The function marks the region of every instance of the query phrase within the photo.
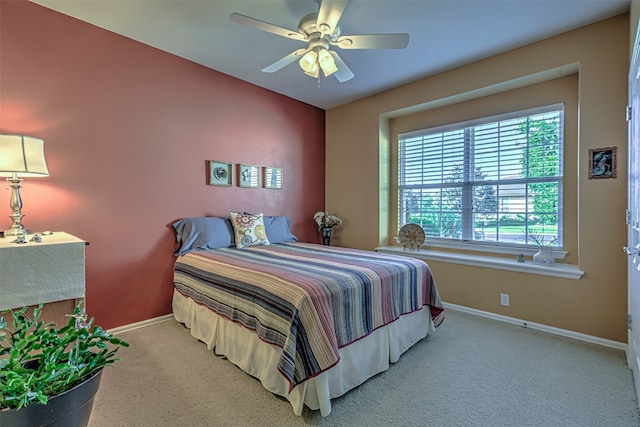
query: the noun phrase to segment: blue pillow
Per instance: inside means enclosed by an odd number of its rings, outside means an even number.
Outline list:
[[[175,255],[183,255],[191,251],[233,246],[235,241],[232,225],[229,218],[215,217],[198,217],[194,218],[186,218],[179,220],[172,224],[176,234],[178,245]]]
[[[264,216],[264,221],[267,238],[271,244],[278,243],[294,242],[298,240],[296,236],[290,231],[290,225],[291,221],[290,218],[283,216]]]

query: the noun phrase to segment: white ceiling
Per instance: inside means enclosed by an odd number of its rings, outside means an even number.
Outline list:
[[[355,78],[340,84],[333,76],[317,80],[305,75],[296,62],[273,74],[264,73],[260,70],[306,44],[229,21],[229,14],[236,12],[294,31],[301,17],[318,9],[316,3],[312,0],[31,0],[36,3],[240,79],[320,108],[328,109],[413,81],[625,12],[629,9],[630,0],[349,0],[340,22],[342,34],[410,33],[409,46],[403,50],[336,50],[355,74]]]

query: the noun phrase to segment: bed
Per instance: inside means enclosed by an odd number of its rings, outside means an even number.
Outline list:
[[[444,317],[441,301],[429,268],[424,262],[413,258],[298,242],[285,226],[285,239],[277,238],[266,222],[265,243],[241,247],[224,241],[205,248],[197,245],[183,251],[185,239],[177,238],[180,244],[174,268],[173,314],[175,318],[189,328],[192,335],[205,343],[208,347],[259,380],[266,389],[287,399],[296,415],[301,415],[304,405],[326,417],[331,411],[331,399],[342,395],[397,362],[401,355],[441,323]],[[236,242],[246,234],[234,234]]]

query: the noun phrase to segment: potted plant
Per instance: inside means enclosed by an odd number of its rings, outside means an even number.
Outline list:
[[[120,346],[128,348],[128,343],[113,336],[98,326],[93,325],[93,318],[88,321],[80,302],[75,308],[67,325],[59,329],[52,323],[44,324],[40,319],[43,305],[34,308],[32,317],[27,316],[28,307],[2,312],[0,319],[0,426],[45,426],[50,425],[74,427],[87,426],[95,394],[98,389],[103,368],[120,359],[114,357]]]

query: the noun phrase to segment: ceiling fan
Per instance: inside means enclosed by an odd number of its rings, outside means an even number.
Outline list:
[[[298,60],[300,66],[307,75],[319,79],[320,69],[326,77],[334,75],[339,82],[344,82],[353,78],[354,74],[336,52],[329,47],[334,46],[344,49],[403,49],[408,45],[409,33],[354,35],[342,35],[338,23],[346,6],[348,0],[314,0],[319,6],[318,12],[311,13],[305,16],[300,20],[296,31],[291,30],[244,15],[237,13],[232,13],[229,18],[231,21],[291,39],[308,43],[306,47],[298,49],[261,70],[267,73],[273,73]]]

